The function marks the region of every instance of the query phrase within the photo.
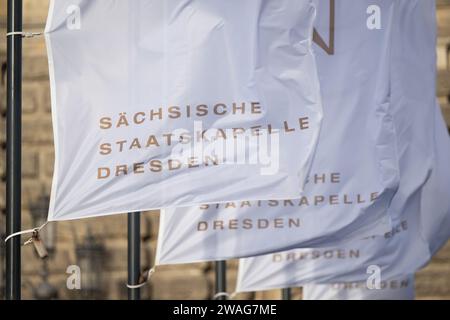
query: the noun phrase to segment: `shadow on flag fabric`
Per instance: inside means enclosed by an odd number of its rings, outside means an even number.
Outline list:
[[[399,108],[391,104],[390,79],[390,63],[394,7],[395,1],[332,1],[320,1],[315,26],[316,42],[315,46],[324,112],[324,117],[319,141],[310,174],[303,194],[299,198],[280,201],[238,201],[215,205],[206,205],[187,208],[167,208],[162,211],[157,254],[157,264],[184,263],[252,256],[300,247],[322,247],[377,234],[381,235],[391,229],[388,207],[399,184],[399,167],[397,134],[391,108]],[[425,177],[420,177],[419,185],[424,182]]]
[[[118,1],[59,0],[51,2],[45,34],[49,57],[52,109],[56,155],[49,216],[50,221],[65,220],[173,206],[186,206],[227,201],[298,198],[304,187],[318,139],[322,116],[321,98],[315,59],[311,49],[315,14],[315,0],[250,1],[223,0],[152,0]]]
[[[392,279],[404,276],[415,272],[426,265],[432,257],[450,238],[450,199],[446,196],[450,187],[450,140],[445,122],[439,106],[436,105],[434,114],[435,118],[434,143],[433,169],[424,186],[415,192],[410,198],[405,209],[405,214],[397,220],[392,230],[381,237],[374,237],[362,240],[354,240],[343,246],[318,249],[297,249],[256,257],[241,259],[239,265],[237,292],[242,292],[301,286],[311,283],[359,282],[368,280],[372,266],[377,268],[382,279]]]
[[[366,282],[346,283],[320,284],[308,284],[303,287],[303,300],[415,300],[415,283],[414,274],[397,279],[392,279],[384,281],[380,281],[378,287],[370,286],[370,288]]]
[[[334,282],[362,281],[367,278],[366,269],[372,265],[378,266],[384,278],[390,278],[415,272],[429,261],[434,253],[446,242],[450,235],[450,199],[438,195],[447,193],[450,186],[450,171],[447,166],[450,159],[450,147],[448,133],[439,106],[435,104],[435,71],[436,61],[435,52],[436,26],[434,2],[397,0],[395,11],[396,22],[393,27],[393,42],[391,60],[391,98],[394,106],[393,117],[398,138],[398,147],[400,158],[400,187],[392,200],[389,211],[393,221],[393,229],[382,237],[374,236],[365,240],[354,239],[346,244],[319,249],[301,249],[241,260],[239,290],[247,291],[296,286],[311,282],[319,283]]]

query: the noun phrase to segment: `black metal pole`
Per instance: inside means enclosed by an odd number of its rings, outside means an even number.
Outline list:
[[[17,232],[21,230],[21,121],[22,61],[22,39],[21,35],[9,35],[7,39],[7,146],[6,159],[7,164],[6,199],[6,231],[7,235]],[[20,237],[14,237],[6,243],[6,288],[5,297],[9,300],[19,300],[21,297],[21,246]],[[8,0],[7,19],[7,32],[22,32],[22,0]]]
[[[138,285],[141,271],[140,270],[140,212],[134,212],[132,213],[128,213],[128,283],[131,285]],[[132,289],[128,288],[128,300],[140,300],[140,288]]]
[[[282,300],[291,300],[292,298],[291,289],[289,288],[285,288],[283,289],[282,290]]]
[[[227,288],[226,287],[226,261],[216,261],[215,266],[215,281],[216,285],[215,292],[216,294],[221,293],[226,293]],[[217,300],[225,300],[228,298],[224,295],[217,297]]]

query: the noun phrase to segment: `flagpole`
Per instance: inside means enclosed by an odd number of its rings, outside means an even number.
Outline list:
[[[141,274],[140,265],[140,243],[141,239],[140,234],[140,212],[133,212],[128,214],[128,284],[133,285],[139,284],[140,272]],[[140,288],[128,288],[128,300],[140,300]]]
[[[289,288],[285,288],[283,289],[282,290],[282,300],[291,300],[292,298],[291,289]]]
[[[22,36],[19,34],[11,34],[7,36],[7,145],[6,160],[7,164],[6,191],[6,234],[10,235],[21,230],[21,123],[22,65]],[[5,297],[9,300],[17,300],[21,299],[21,248],[20,237],[13,237],[6,243],[6,288]],[[7,19],[7,32],[22,32],[22,0],[8,0]]]
[[[216,261],[215,266],[215,281],[216,285],[215,292],[216,294],[225,293],[226,293],[226,261]],[[228,298],[224,295],[217,296],[216,300],[225,300]]]

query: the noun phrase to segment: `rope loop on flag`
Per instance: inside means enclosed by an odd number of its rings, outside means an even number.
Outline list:
[[[127,288],[132,289],[138,289],[146,285],[149,281],[156,270],[156,266],[155,266],[150,269],[144,271],[141,275],[138,284],[134,285],[127,284]]]
[[[216,300],[221,297],[225,297],[229,300],[231,300],[235,298],[238,293],[236,292],[232,292],[234,293],[229,294],[226,292],[219,292],[217,293],[213,296],[213,300]]]
[[[216,293],[213,297],[213,300],[216,300],[221,297],[227,297],[225,298],[230,299],[230,295],[226,292],[220,292]]]
[[[48,221],[41,226],[36,228],[21,231],[11,234],[4,239],[5,243],[14,237],[26,234],[32,234],[32,236],[26,241],[22,244],[24,246],[29,244],[33,242],[34,240],[39,238],[39,234],[42,229],[48,224]]]
[[[13,32],[8,32],[6,35],[6,37],[17,35],[21,35],[24,38],[32,38],[34,37],[43,35],[43,32],[27,32],[19,31],[15,31]]]

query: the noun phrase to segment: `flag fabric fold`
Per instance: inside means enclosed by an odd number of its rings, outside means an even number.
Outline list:
[[[374,235],[382,235],[392,227],[388,208],[399,185],[399,166],[398,139],[393,109],[390,81],[392,41],[396,1],[352,1],[319,1],[315,30],[316,38],[323,39],[314,46],[317,62],[324,113],[324,117],[319,141],[305,189],[301,197],[282,201],[247,201],[231,202],[219,205],[206,205],[187,208],[168,208],[162,210],[156,263],[165,264],[217,260],[258,255],[295,248],[322,247]],[[419,177],[420,183],[424,182],[425,178]],[[377,11],[372,9],[375,2]]]
[[[59,0],[51,2],[45,34],[49,60],[52,108],[56,155],[49,216],[49,221],[73,219],[175,206],[183,206],[242,200],[281,199],[299,196],[303,190],[317,143],[322,119],[322,109],[316,63],[311,49],[316,5],[314,0],[247,1],[229,0],[152,0],[118,1]]]
[[[393,36],[393,43],[390,56],[390,100],[392,104],[392,113],[398,143],[400,178],[400,185],[389,206],[389,212],[393,222],[393,228],[383,236],[374,236],[364,240],[355,239],[343,245],[335,245],[327,248],[291,250],[270,255],[241,260],[239,290],[249,291],[294,286],[310,283],[348,282],[363,281],[368,277],[367,270],[370,266],[378,266],[384,279],[402,276],[414,272],[424,266],[432,256],[450,237],[450,203],[447,196],[439,196],[447,193],[450,186],[450,171],[447,167],[450,157],[450,147],[447,129],[439,107],[435,102],[435,56],[436,26],[434,1],[417,1],[397,0],[395,10],[395,23],[392,28]]]
[[[436,197],[441,194],[447,194],[450,187],[450,170],[448,166],[450,159],[450,140],[447,128],[439,106],[436,104],[434,112],[436,126],[433,147],[436,151],[433,168],[431,173],[423,187],[418,189],[408,200],[404,215],[396,223],[393,228],[382,237],[375,236],[362,240],[355,239],[345,245],[326,248],[290,250],[262,256],[240,259],[239,266],[237,292],[242,292],[301,286],[312,283],[319,284],[366,281],[369,277],[368,272],[372,266],[378,268],[382,280],[398,278],[415,272],[426,265],[437,251],[446,243],[450,236],[450,201],[447,196]]]

